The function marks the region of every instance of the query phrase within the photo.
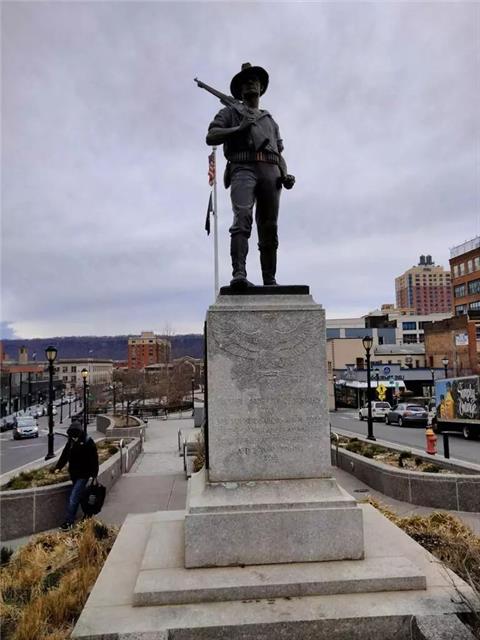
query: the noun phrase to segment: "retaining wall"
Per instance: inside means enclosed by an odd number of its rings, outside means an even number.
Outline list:
[[[0,537],[2,541],[10,540],[60,526],[65,518],[66,504],[71,486],[71,482],[64,482],[59,484],[20,490],[8,490],[0,491]],[[129,471],[142,449],[142,440],[137,438],[111,457],[100,466],[98,478],[100,483],[104,485],[108,491],[122,474]],[[49,461],[41,467],[51,465],[53,461]]]
[[[129,416],[129,421],[133,422],[131,427],[115,427],[112,417],[105,415],[99,415],[97,418],[97,430],[103,433],[110,438],[138,438],[145,439],[145,429],[146,425],[137,418],[133,416]]]
[[[96,419],[96,430],[102,433],[105,434],[108,428],[111,424],[111,419],[106,415],[98,415]]]
[[[417,472],[398,468],[367,458],[339,447],[337,457],[333,446],[332,451],[332,463],[353,475],[373,489],[395,499],[418,505],[442,509],[472,512],[480,512],[480,477],[479,473],[465,474],[441,474]],[[440,461],[430,460],[434,463],[440,465]]]

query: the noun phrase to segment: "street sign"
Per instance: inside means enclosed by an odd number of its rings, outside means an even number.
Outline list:
[[[385,376],[389,375],[391,370],[390,367],[386,366],[383,368],[383,372]]]
[[[384,401],[386,397],[386,392],[387,390],[383,383],[382,382],[376,389],[377,395],[380,401]]]

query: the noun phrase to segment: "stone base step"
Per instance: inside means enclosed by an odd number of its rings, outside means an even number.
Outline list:
[[[426,590],[426,578],[408,559],[400,557],[367,560],[249,566],[244,568],[234,567],[223,568],[191,569],[179,568],[141,571],[136,582],[133,599],[134,606],[164,605],[278,598],[302,597],[306,596],[416,590]]]
[[[408,559],[426,579],[426,589],[333,594],[296,597],[269,597],[224,601],[199,602],[145,606],[134,606],[135,588],[140,586],[139,573],[178,568],[184,545],[178,523],[186,512],[161,512],[128,516],[123,526],[72,634],[75,640],[221,640],[278,640],[282,638],[292,640],[412,640],[413,617],[429,615],[445,620],[451,615],[465,610],[456,589],[474,602],[475,596],[466,584],[445,568],[413,540],[369,505],[363,505],[365,532],[365,561],[351,562],[352,567],[371,560],[384,567],[389,563],[392,568],[400,556]],[[165,536],[153,534],[155,528],[163,529]],[[263,565],[255,569],[261,572],[266,569]],[[201,587],[207,591],[210,581]],[[345,561],[332,563],[340,567]],[[193,576],[197,569],[188,571]],[[331,563],[322,563],[326,567]]]

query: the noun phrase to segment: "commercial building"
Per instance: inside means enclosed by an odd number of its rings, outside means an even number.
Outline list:
[[[128,340],[128,369],[143,369],[149,365],[161,363],[168,363],[170,359],[171,345],[169,341],[164,339],[150,331],[142,331],[141,336],[130,336]]]
[[[348,339],[363,338],[366,334],[373,337],[373,346],[395,344],[399,345],[406,344],[418,344],[424,342],[424,329],[428,322],[435,322],[450,317],[451,312],[418,315],[413,312],[408,312],[404,309],[397,309],[392,305],[382,305],[381,310],[376,310],[358,318],[336,319],[327,319],[327,339],[333,339],[337,338]]]
[[[367,335],[372,336],[374,345],[379,344],[395,344],[396,338],[396,330],[394,326],[384,326],[376,327],[368,326],[366,321],[367,315],[359,318],[336,319],[326,320],[326,331],[327,339],[361,339]]]
[[[167,374],[180,374],[189,379],[194,379],[196,388],[204,383],[204,363],[203,359],[194,358],[188,355],[174,359],[167,363],[158,363],[146,366],[144,371],[150,380],[154,380],[160,376]]]
[[[440,321],[451,316],[450,312],[446,313],[418,314],[410,313],[408,315],[402,312],[394,312],[388,314],[389,320],[394,322],[396,327],[396,344],[418,344],[424,342],[424,330],[428,323]]]
[[[31,406],[48,400],[49,380],[47,362],[38,362],[34,359],[30,360],[26,348],[22,346],[18,351],[17,359],[8,359],[2,349],[4,356],[1,365],[0,385],[1,389],[0,412],[1,417],[26,409]],[[54,396],[58,396],[63,385],[55,372],[53,380]]]
[[[391,365],[395,364],[403,368],[414,369],[426,368],[425,352],[425,348],[423,344],[398,344],[396,345],[380,345],[374,348],[374,360],[377,366]]]
[[[87,383],[91,386],[103,384],[111,384],[113,377],[113,361],[89,358],[80,358],[76,359],[60,359],[55,362],[55,372],[63,386],[64,393],[68,395],[74,393],[82,388],[83,382],[81,371],[85,368],[88,372]]]
[[[386,393],[386,400],[392,404],[403,400],[408,401],[409,398],[432,398],[434,380],[443,377],[442,371],[432,371],[427,368],[417,368],[403,367],[399,364],[394,364],[382,366],[377,362],[373,362],[371,372],[371,387],[373,391],[373,398],[377,397],[377,387],[384,386]],[[359,369],[350,367],[343,371],[335,373],[335,403],[337,407],[359,408],[367,402],[368,394],[367,373],[366,369]]]
[[[473,311],[480,313],[480,235],[475,238],[455,247],[450,250],[450,264],[452,281],[453,297],[453,303],[452,312],[454,316],[463,315]]]
[[[436,313],[450,313],[452,303],[451,286],[451,273],[440,266],[436,266],[430,255],[421,255],[418,265],[414,266],[395,279],[396,303],[397,308],[405,308],[410,309],[415,313],[421,315]]]

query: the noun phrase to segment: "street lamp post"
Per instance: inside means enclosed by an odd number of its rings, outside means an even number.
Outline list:
[[[87,396],[87,385],[88,371],[85,367],[81,372],[83,380],[83,411],[84,433],[87,434],[88,417]]]
[[[74,414],[78,413],[77,412],[77,392],[75,389],[74,398]]]
[[[435,389],[435,371],[433,368],[430,370],[431,376],[432,388],[431,392],[431,396],[432,398],[434,397]]]
[[[116,411],[116,384],[114,381],[111,386],[111,387],[113,394],[113,414],[115,417]]]
[[[448,376],[448,367],[449,361],[447,357],[445,357],[442,359],[442,363],[444,368],[444,377],[447,378]]]
[[[194,398],[195,380],[193,376],[191,379],[191,386],[192,404],[192,416],[194,416]]]
[[[20,398],[19,403],[19,410],[21,411],[25,408],[24,406],[24,402],[22,393],[23,381],[23,376],[22,372],[20,372],[19,385],[19,394]]]
[[[54,429],[53,406],[53,385],[54,363],[57,356],[57,349],[53,346],[48,346],[45,351],[48,363],[49,383],[48,417],[48,451],[45,460],[49,460],[55,456],[54,451],[54,434],[53,429]]]
[[[70,391],[68,406],[69,404],[69,416],[68,414],[69,420],[71,417],[71,410],[72,400],[71,393]]]
[[[9,372],[9,387],[8,406],[8,414],[10,415],[12,412],[12,372]]]
[[[366,353],[367,371],[367,386],[368,408],[368,416],[367,420],[368,428],[368,432],[367,439],[372,440],[376,440],[373,434],[373,422],[372,418],[371,397],[371,381],[370,358],[370,353],[373,343],[373,338],[367,335],[363,338],[362,343],[364,347]]]
[[[333,375],[333,391],[334,407],[334,411],[337,411],[336,394],[336,382],[337,378],[336,375]]]
[[[63,391],[62,391],[60,399],[60,424],[63,424],[63,405],[64,395]]]

